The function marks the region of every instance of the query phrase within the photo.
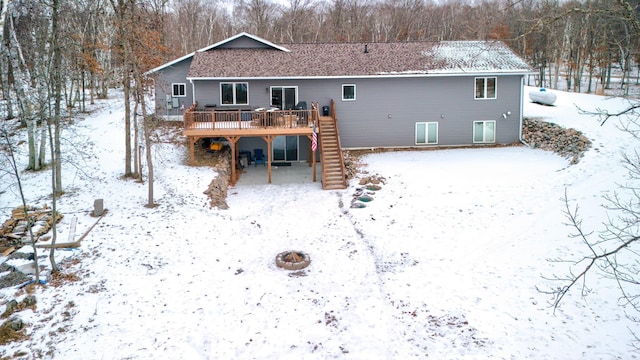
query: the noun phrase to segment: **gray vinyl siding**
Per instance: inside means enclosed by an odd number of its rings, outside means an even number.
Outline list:
[[[184,83],[185,85],[186,97],[179,97],[180,104],[187,108],[193,103],[193,97],[191,83],[186,79],[191,63],[192,58],[188,58],[180,62],[167,67],[158,72],[158,76],[154,79],[155,85],[156,96],[155,100],[156,114],[161,115],[182,115],[182,112],[179,107],[175,108],[167,109],[166,96],[172,94],[171,83]]]
[[[250,48],[271,48],[269,45],[262,43],[250,38],[245,37],[241,37],[219,45],[215,49],[234,49],[245,48],[243,49]]]
[[[438,122],[438,142],[435,146],[473,145],[473,121],[496,121],[496,144],[507,144],[519,141],[522,97],[521,75],[507,76],[497,76],[496,99],[475,100],[475,76],[455,76],[404,78],[270,80],[225,80],[225,82],[249,82],[249,104],[245,106],[230,105],[220,106],[220,81],[194,79],[196,98],[200,106],[216,104],[218,109],[250,109],[270,106],[270,86],[298,86],[298,101],[318,102],[320,109],[334,99],[343,148],[410,147],[435,145],[415,145],[415,122]],[[342,101],[342,84],[356,84],[356,101]],[[307,159],[306,151],[307,138],[300,140],[300,159]],[[505,119],[501,114],[512,113]],[[262,146],[266,147],[263,141],[258,141]]]
[[[496,120],[496,143],[504,144],[518,141],[520,124],[521,76],[497,76],[497,98],[490,100],[474,100],[474,77],[438,77],[426,78],[362,79],[351,81],[356,85],[357,101],[341,101],[340,94],[336,95],[336,110],[342,146],[346,148],[428,146],[415,144],[415,122],[438,122],[438,146],[468,145],[473,143],[473,120]],[[508,111],[512,113],[506,120],[501,116]]]
[[[336,92],[335,87],[335,83],[325,80],[239,80],[194,80],[195,88],[195,96],[196,100],[200,106],[210,105],[215,104],[220,111],[226,108],[232,109],[245,108],[252,109],[262,107],[268,107],[270,104],[270,86],[298,86],[298,101],[307,101],[309,108],[312,102],[319,102],[323,105],[329,105],[331,97],[328,92]],[[247,106],[229,105],[220,105],[220,82],[248,82],[248,98],[249,103]],[[342,89],[337,89],[339,95]],[[336,86],[340,87],[340,83]]]

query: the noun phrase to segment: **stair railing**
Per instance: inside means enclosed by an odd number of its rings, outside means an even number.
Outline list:
[[[335,104],[333,99],[331,99],[331,115],[334,125],[337,139],[337,143],[339,155],[340,163],[342,174],[342,183],[345,188],[347,187],[346,178],[346,171],[344,162],[344,158],[342,152],[341,139],[337,122],[337,118],[335,108]]]

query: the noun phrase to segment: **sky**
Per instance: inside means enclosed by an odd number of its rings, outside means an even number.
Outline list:
[[[555,106],[540,106],[525,99],[523,114],[582,131],[593,143],[577,165],[556,154],[524,146],[379,153],[363,156],[363,176],[375,175],[385,179],[365,208],[351,208],[354,195],[363,189],[354,178],[346,190],[322,191],[320,183],[239,185],[229,188],[227,211],[210,207],[204,191],[217,174],[212,167],[189,167],[187,147],[167,141],[154,146],[156,208],[146,208],[146,185],[122,179],[124,112],[122,95],[114,90],[108,100],[98,100],[91,114],[77,120],[62,136],[81,146],[81,152],[68,147],[63,176],[64,194],[57,203],[64,216],[58,226],[58,242],[67,240],[72,219],[77,218],[76,239],[97,221],[90,216],[95,198],[103,198],[108,212],[82,242],[81,247],[55,253],[63,272],[79,277],[59,287],[48,285],[36,288],[37,307],[17,314],[27,325],[28,340],[0,348],[0,357],[26,352],[23,358],[82,359],[388,359],[423,357],[439,359],[638,359],[640,353],[632,348],[630,330],[639,327],[626,316],[616,284],[595,273],[587,278],[588,297],[572,290],[556,310],[550,306],[553,297],[543,292],[559,285],[548,278],[568,274],[571,264],[550,259],[577,259],[587,252],[563,216],[565,193],[571,205],[578,205],[585,232],[600,232],[607,217],[603,196],[612,194],[629,179],[620,157],[638,146],[612,119],[601,127],[596,118],[580,114],[577,109],[622,109],[627,103],[622,99],[557,91]],[[49,172],[21,174],[27,200],[33,206],[49,205]],[[299,273],[277,268],[274,256],[287,249],[308,252],[312,263]],[[18,202],[15,191],[0,193],[0,216],[5,220]],[[1,289],[0,303],[27,296],[20,288]],[[41,263],[48,267],[45,253],[39,253]],[[14,267],[26,261],[9,259]]]

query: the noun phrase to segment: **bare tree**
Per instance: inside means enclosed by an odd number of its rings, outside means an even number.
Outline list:
[[[579,240],[584,246],[584,253],[571,259],[555,259],[551,261],[570,263],[569,274],[562,276],[552,276],[552,280],[561,282],[559,286],[542,292],[554,295],[553,304],[554,309],[560,305],[567,294],[575,288],[579,288],[581,296],[587,296],[591,290],[588,281],[589,274],[598,274],[615,283],[620,291],[620,305],[633,311],[627,316],[636,323],[640,323],[640,272],[637,267],[640,263],[640,154],[637,149],[631,154],[623,154],[623,164],[629,173],[628,182],[618,184],[618,190],[611,195],[604,196],[604,206],[608,213],[608,217],[600,231],[596,232],[586,231],[579,214],[579,206],[570,202],[566,190],[564,200],[567,223],[574,231],[570,236]],[[632,135],[636,141],[640,141],[640,102],[634,101],[625,109],[614,114],[600,109],[589,113],[598,115],[602,124],[613,117],[625,119],[620,122],[620,127]],[[636,340],[634,346],[640,349],[640,338],[635,330],[630,330]]]
[[[23,42],[24,38],[20,39],[19,34],[25,34],[25,31],[20,31],[20,27],[37,27],[37,9],[25,15],[25,9],[29,5],[13,1],[7,11],[8,15],[8,37],[7,41],[9,57],[11,61],[12,78],[11,85],[13,86],[20,112],[21,120],[27,125],[27,138],[29,153],[28,169],[39,170],[42,164],[43,154],[38,155],[37,135],[41,111],[46,108],[46,103],[42,103],[43,92],[42,83],[38,83],[33,74],[35,61],[29,64],[26,59],[32,57],[24,51],[35,47],[35,37],[31,37]]]
[[[273,36],[276,32],[273,26],[275,21],[280,17],[278,15],[281,10],[279,6],[268,0],[237,0],[234,4],[234,12],[235,26],[243,28],[245,31],[253,33],[258,36],[265,37]]]
[[[120,61],[120,75],[121,83],[123,87],[125,107],[125,162],[124,177],[136,177],[132,170],[132,136],[131,131],[132,127],[131,120],[132,116],[131,109],[132,94],[131,93],[131,74],[132,58],[133,54],[131,49],[132,33],[131,29],[134,29],[135,17],[135,0],[110,0],[111,5],[115,14],[116,42],[116,52]]]

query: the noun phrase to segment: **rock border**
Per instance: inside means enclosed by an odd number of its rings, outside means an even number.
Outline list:
[[[591,141],[581,132],[572,128],[565,128],[553,123],[547,122],[541,119],[523,118],[522,135],[523,141],[532,148],[538,148],[547,151],[552,151],[566,158],[570,159],[571,164],[577,164],[579,160],[591,146]]]

